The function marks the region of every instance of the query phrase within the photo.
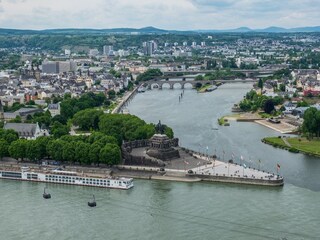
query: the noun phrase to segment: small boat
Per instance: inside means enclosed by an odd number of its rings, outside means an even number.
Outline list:
[[[138,88],[138,93],[144,93],[146,90],[146,88],[142,86]]]
[[[88,201],[88,206],[91,207],[96,207],[96,204],[95,197],[93,194],[93,201],[89,202]]]
[[[50,199],[51,198],[51,194],[50,193],[46,193],[45,189],[46,191],[46,186],[44,189],[43,198],[46,199]]]

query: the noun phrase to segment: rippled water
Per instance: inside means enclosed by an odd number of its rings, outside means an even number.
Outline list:
[[[319,239],[320,211],[319,160],[298,154],[293,154],[262,144],[259,138],[269,135],[277,135],[277,133],[256,124],[232,122],[230,127],[219,127],[219,131],[211,130],[216,127],[216,118],[228,113],[232,104],[240,99],[250,86],[240,85],[225,85],[220,89],[210,94],[198,94],[191,90],[186,90],[183,100],[179,105],[178,98],[180,90],[149,91],[138,95],[129,106],[130,111],[150,122],[156,122],[160,119],[166,124],[172,126],[182,145],[202,151],[208,146],[211,153],[216,148],[219,155],[225,150],[225,159],[230,158],[232,151],[237,155],[241,154],[248,160],[261,158],[265,169],[274,171],[274,164],[280,161],[282,174],[286,177],[286,185],[282,188],[274,188],[212,183],[183,183],[135,180],[135,187],[129,191],[48,184],[48,192],[52,194],[52,199],[46,200],[42,198],[44,184],[4,180],[0,180],[0,211],[1,215],[0,226],[0,239],[17,240],[23,239],[27,240],[40,239],[46,240],[75,239],[83,240],[92,239],[203,239],[238,239],[242,240],[271,239]],[[94,193],[98,204],[96,208],[89,208],[87,204]]]
[[[1,217],[1,239],[77,239],[81,240],[94,239],[216,239],[318,239],[318,228],[320,212],[317,207],[320,200],[319,194],[289,184],[282,188],[266,188],[205,183],[195,184],[135,180],[135,188],[128,191],[118,190],[111,190],[72,186],[48,185],[48,190],[52,195],[52,199],[46,200],[42,198],[43,184],[32,183],[3,180],[0,184],[1,203],[0,207]],[[97,208],[89,208],[86,203],[94,192],[97,202]]]

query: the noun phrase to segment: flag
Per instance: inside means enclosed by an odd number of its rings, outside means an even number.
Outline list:
[[[281,165],[277,164],[277,170],[280,170],[280,166]]]
[[[199,166],[201,163],[202,162],[198,162],[197,165]]]
[[[207,145],[206,149],[208,150],[209,148]]]
[[[241,157],[240,157],[243,162],[244,159],[242,155],[241,154]]]
[[[189,162],[185,161],[183,162],[188,165],[189,165]]]
[[[259,158],[258,162],[261,163],[261,160]]]
[[[247,167],[246,164],[243,164],[243,167],[246,168]]]
[[[233,160],[235,156],[233,152],[232,154],[232,158]]]

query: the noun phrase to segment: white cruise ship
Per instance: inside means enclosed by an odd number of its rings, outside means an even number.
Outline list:
[[[27,167],[22,167],[20,171],[8,170],[0,170],[0,178],[5,179],[9,179],[27,181],[37,182],[54,183],[74,185],[87,186],[107,188],[124,189],[129,189],[133,187],[133,178],[112,178],[106,177],[102,175],[92,174],[82,174],[75,172],[59,170],[55,170],[40,172],[36,172],[32,171]]]

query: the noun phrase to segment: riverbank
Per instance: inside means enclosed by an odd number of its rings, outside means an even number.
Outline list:
[[[320,140],[312,140],[310,141],[305,138],[294,138],[274,137],[270,137],[262,139],[262,142],[274,146],[274,147],[284,149],[294,153],[301,153],[313,156],[320,157]]]
[[[269,128],[282,134],[287,134],[294,133],[297,131],[298,127],[294,125],[290,124],[291,119],[287,119],[283,118],[280,123],[276,124],[271,122],[266,119],[261,117],[258,113],[237,113],[235,114],[226,116],[220,119],[228,120],[228,121],[249,122],[254,122],[263,126]]]
[[[217,89],[217,86],[215,85],[209,84],[205,84],[205,85],[201,87],[198,89],[197,90],[198,94],[199,93],[211,92]]]
[[[123,107],[126,106],[127,102],[129,102],[134,96],[138,91],[138,90],[140,86],[136,86],[132,91],[128,91],[122,98],[121,100],[120,98],[120,102],[118,102],[114,108],[111,113],[113,114],[118,113],[120,113]]]

